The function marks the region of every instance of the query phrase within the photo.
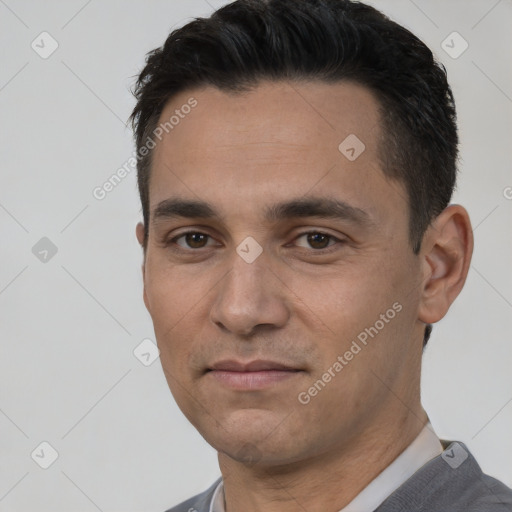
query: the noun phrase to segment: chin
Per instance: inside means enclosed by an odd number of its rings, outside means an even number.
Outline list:
[[[223,420],[219,420],[221,424],[215,423],[213,430],[211,423],[207,425],[195,425],[201,434],[210,445],[219,452],[241,463],[252,465],[260,464],[271,465],[281,464],[294,458],[297,447],[297,436],[290,430],[290,424],[286,421],[287,413],[277,413],[273,411],[253,409],[242,409],[233,412],[230,416]]]

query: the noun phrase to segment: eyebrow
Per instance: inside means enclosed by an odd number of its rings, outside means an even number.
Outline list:
[[[273,222],[295,218],[307,218],[311,217],[347,221],[363,226],[369,226],[374,224],[369,214],[364,210],[337,199],[322,197],[311,197],[307,198],[297,198],[271,205],[266,208],[264,217],[267,222]],[[223,216],[209,203],[202,201],[177,198],[170,198],[160,202],[154,209],[152,222],[156,223],[161,220],[177,218],[202,219],[213,219],[224,220]]]

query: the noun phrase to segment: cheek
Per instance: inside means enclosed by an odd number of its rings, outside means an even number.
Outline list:
[[[308,446],[314,454],[328,446],[350,444],[352,438],[357,437],[374,415],[379,405],[385,399],[385,391],[380,383],[375,382],[367,368],[358,368],[358,362],[354,360],[324,386],[320,384],[321,378],[311,381],[311,387],[304,390],[308,395],[300,395],[304,403],[305,397],[309,396],[308,403],[300,405],[289,427],[295,437],[296,443]]]
[[[157,343],[160,350],[160,357],[164,370],[180,375],[184,360],[188,357],[190,342],[194,337],[197,323],[194,324],[191,320],[199,307],[204,294],[198,294],[197,290],[192,286],[188,288],[182,276],[180,277],[179,272],[159,271],[149,271],[146,275],[146,283],[145,287],[148,303],[148,310],[152,319]]]
[[[322,279],[322,287],[309,288],[315,292],[309,294],[307,305],[302,311],[303,317],[313,319],[309,329],[317,333],[313,350],[318,353],[321,364],[315,367],[314,379],[321,378],[322,373],[331,368],[341,355],[344,360],[341,364],[345,367],[333,381],[332,388],[344,381],[344,396],[350,386],[365,386],[370,390],[375,383],[369,368],[373,368],[380,373],[388,371],[390,359],[399,359],[405,356],[401,352],[410,338],[411,328],[414,324],[415,316],[414,302],[408,295],[412,286],[411,272],[395,265],[366,265],[362,268],[341,269],[329,279]],[[350,390],[357,394],[357,388]]]
[[[197,281],[177,266],[172,266],[161,257],[154,256],[148,259],[145,280],[145,290],[148,301],[148,309],[155,326],[155,330],[162,332],[169,330],[179,329],[179,323],[189,315],[194,314],[194,308],[204,296],[204,292],[197,285]]]
[[[378,319],[380,313],[390,307],[394,301],[390,301],[389,283],[381,283],[382,271],[374,271],[367,266],[354,266],[340,268],[329,275],[323,276],[315,283],[303,283],[303,288],[307,288],[307,293],[303,293],[305,306],[304,313],[317,318],[319,325],[323,324],[331,337],[339,342],[338,348],[342,348],[344,342],[348,341],[371,323]]]

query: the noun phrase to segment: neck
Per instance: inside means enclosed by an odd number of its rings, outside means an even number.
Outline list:
[[[347,505],[381,472],[398,457],[417,436],[428,421],[426,413],[419,403],[415,409],[398,410],[396,415],[387,415],[387,420],[375,421],[350,442],[350,446],[335,447],[328,452],[300,462],[277,467],[259,466],[250,467],[234,460],[225,454],[219,453],[219,464],[223,477],[226,512],[295,512],[300,509],[310,512],[337,512]]]

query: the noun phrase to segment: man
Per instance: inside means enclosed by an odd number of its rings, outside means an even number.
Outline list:
[[[144,251],[144,302],[153,320],[162,366],[170,388],[182,412],[218,453],[222,478],[201,494],[169,510],[176,511],[232,512],[275,511],[512,511],[512,490],[483,473],[465,445],[437,439],[420,400],[421,357],[433,323],[442,319],[465,283],[473,247],[472,228],[465,208],[449,204],[455,182],[458,139],[454,101],[444,70],[421,41],[371,7],[343,0],[237,0],[205,19],[197,19],[171,34],[162,48],[152,51],[135,87],[137,103],[132,115],[138,152],[138,180],[144,220],[135,230]]]

